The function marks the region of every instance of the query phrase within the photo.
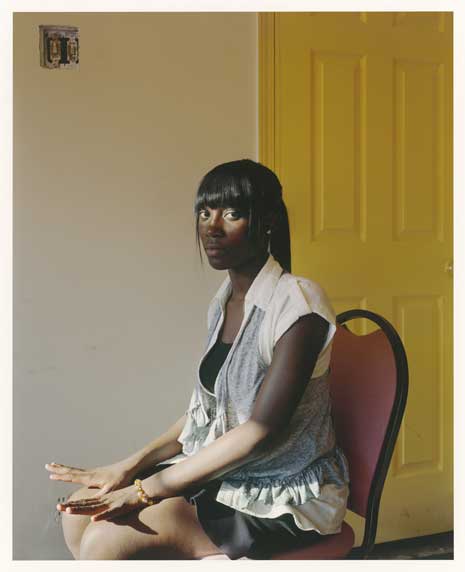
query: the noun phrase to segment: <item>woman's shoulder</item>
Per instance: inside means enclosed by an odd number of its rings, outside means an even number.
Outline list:
[[[315,313],[321,316],[329,323],[329,327],[326,341],[315,368],[314,376],[319,375],[326,370],[329,357],[327,349],[336,330],[336,314],[323,286],[315,280],[285,272],[280,276],[266,311],[265,317],[262,324],[262,330],[260,336],[260,352],[266,365],[270,365],[272,358],[274,346],[282,335],[300,318],[308,314]]]
[[[282,289],[291,288],[296,285],[304,288],[310,291],[320,292],[324,292],[324,289],[322,285],[316,281],[312,279],[284,271],[281,276],[276,286]]]
[[[285,272],[281,276],[276,286],[275,292],[271,300],[272,310],[284,305],[287,306],[291,305],[296,307],[296,309],[308,312],[320,309],[325,309],[330,315],[334,313],[331,303],[324,287],[317,281],[301,276]]]

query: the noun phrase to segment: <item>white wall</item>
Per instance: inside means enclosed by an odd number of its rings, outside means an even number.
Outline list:
[[[205,341],[207,303],[225,275],[200,264],[195,244],[192,206],[197,185],[203,173],[219,162],[246,157],[257,158],[257,17],[254,13],[140,14],[88,14],[16,13],[14,19],[14,460],[14,559],[69,559],[59,523],[54,520],[56,500],[79,486],[50,481],[43,464],[53,461],[85,467],[118,461],[151,440],[185,412],[194,382],[195,369]],[[80,26],[81,57],[79,70],[47,70],[39,67],[39,23]]]

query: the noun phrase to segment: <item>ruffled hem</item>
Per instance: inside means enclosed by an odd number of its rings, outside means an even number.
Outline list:
[[[339,533],[347,510],[347,501],[349,494],[349,485],[339,486],[327,484],[321,486],[320,497],[312,499],[301,505],[296,506],[286,505],[265,505],[259,504],[255,502],[251,506],[241,509],[241,512],[260,518],[276,518],[288,513],[293,517],[295,525],[300,529],[305,531],[314,530],[323,535]],[[217,496],[216,500],[228,506],[229,504],[224,496],[221,499]]]
[[[183,446],[183,453],[187,455],[191,455],[195,453],[200,449],[201,445],[204,440],[208,430],[209,417],[204,410],[200,402],[198,402],[187,411],[187,419],[182,431],[177,439]]]
[[[217,495],[217,500],[239,510],[253,510],[255,504],[277,506],[290,505],[297,506],[319,497],[322,485],[333,484],[343,487],[349,482],[349,477],[345,458],[341,450],[336,448],[332,457],[323,457],[296,475],[282,478],[260,477],[248,477],[244,480],[233,478],[226,478],[222,483]]]
[[[202,407],[201,403],[197,403],[194,407],[187,411],[187,419],[184,427],[177,440],[183,445],[183,453],[187,455],[191,455],[196,453],[203,447],[214,441],[227,431],[226,422],[226,413],[218,414],[210,423],[210,419]]]

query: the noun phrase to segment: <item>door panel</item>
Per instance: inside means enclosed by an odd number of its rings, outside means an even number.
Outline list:
[[[395,325],[406,347],[410,372],[410,391],[406,411],[382,499],[377,542],[452,530],[452,278],[449,265],[452,259],[452,13],[348,13],[279,13],[262,17],[262,45],[274,45],[261,60],[271,88],[262,90],[262,125],[261,160],[275,169],[282,182],[291,225],[293,273],[315,279],[327,290],[337,312],[358,306],[380,313]],[[370,331],[362,322],[356,326],[359,333]]]

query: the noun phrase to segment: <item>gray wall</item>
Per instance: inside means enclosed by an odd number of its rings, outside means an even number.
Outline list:
[[[226,274],[201,266],[195,246],[192,207],[196,187],[202,175],[217,163],[243,157],[257,158],[257,15],[252,13],[142,14],[90,14],[16,13],[14,19],[14,414],[13,559],[70,559],[60,528],[54,517],[56,500],[79,486],[50,481],[43,464],[53,461],[85,467],[113,462],[142,447],[176,420],[186,409],[194,381],[195,370],[205,340],[207,303]],[[81,56],[79,71],[47,70],[39,67],[39,23],[80,26]]]

